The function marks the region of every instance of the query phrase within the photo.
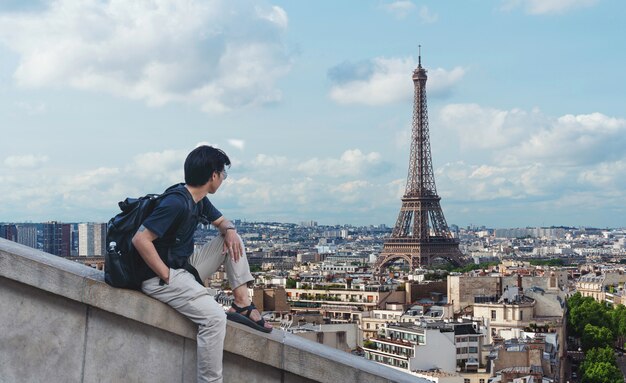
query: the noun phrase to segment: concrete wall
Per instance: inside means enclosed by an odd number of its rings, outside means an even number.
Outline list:
[[[480,277],[464,275],[447,276],[447,287],[448,303],[452,303],[455,314],[468,307],[474,305],[474,297],[482,295],[486,296],[499,295],[502,293],[501,277],[485,276]]]
[[[103,282],[103,272],[5,240],[0,240],[0,382],[195,382],[196,349],[196,327],[169,307],[138,292],[111,288]],[[237,324],[229,323],[225,342],[224,375],[226,382],[423,382],[427,381],[277,330],[269,334],[263,334]]]
[[[421,370],[440,369],[449,373],[456,373],[456,347],[454,341],[454,332],[442,332],[437,329],[427,329],[425,336],[426,344],[414,346],[415,354],[409,361],[410,370]]]
[[[551,370],[550,361],[542,358],[543,352],[543,348],[537,349],[529,349],[521,351],[508,351],[501,349],[499,350],[497,359],[493,360],[493,371],[496,372],[506,368],[517,367],[521,367],[542,366],[543,370],[544,376],[551,376],[553,372]]]
[[[445,295],[447,294],[447,281],[432,281],[427,283],[407,283],[406,290],[407,296],[406,303],[412,303],[422,298],[426,298],[430,299],[433,292],[438,293]]]
[[[357,324],[353,323],[347,323],[345,324],[328,324],[320,325],[320,331],[318,332],[309,331],[305,332],[296,332],[295,335],[336,349],[349,352],[361,344],[359,337],[359,330]]]

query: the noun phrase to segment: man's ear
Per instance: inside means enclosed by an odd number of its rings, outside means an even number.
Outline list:
[[[213,172],[210,177],[207,181],[203,186],[206,186],[212,182],[214,178],[215,174],[215,172]]]

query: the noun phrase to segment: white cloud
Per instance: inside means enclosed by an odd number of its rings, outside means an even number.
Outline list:
[[[551,211],[559,206],[583,206],[589,211],[591,205],[583,203],[585,197],[601,210],[611,203],[618,204],[626,198],[626,155],[623,151],[626,121],[597,113],[586,115],[566,115],[559,118],[546,117],[538,111],[500,110],[472,105],[454,105],[448,112],[448,124],[437,125],[452,143],[473,152],[480,151],[484,155],[468,157],[463,150],[451,150],[436,158],[435,178],[446,214],[489,214],[518,206],[521,211]],[[388,222],[394,219],[406,187],[405,157],[399,167],[390,165],[381,153],[353,148],[335,156],[301,158],[263,154],[249,155],[231,167],[228,179],[212,200],[228,217],[295,222],[306,219],[324,219],[337,222],[356,219],[371,223]],[[17,216],[14,207],[20,207],[19,216],[34,220],[60,219],[79,220],[84,218],[104,220],[115,214],[117,202],[126,197],[160,192],[167,186],[183,179],[182,166],[188,149],[143,153],[130,160],[125,167],[106,166],[72,173],[54,168],[49,165],[24,172],[22,168],[5,166],[0,176],[0,191],[8,202],[0,206],[0,216]],[[469,131],[466,136],[455,131]]]
[[[4,195],[7,203],[0,206],[0,216],[12,215],[26,220],[43,221],[52,219],[72,221],[89,220],[106,220],[118,212],[117,202],[129,196],[139,196],[150,193],[161,193],[166,187],[183,180],[183,162],[189,150],[166,150],[159,152],[151,152],[140,154],[128,161],[128,165],[123,167],[109,167],[105,166],[77,171],[67,168],[61,169],[48,164],[44,167],[37,167],[45,158],[32,155],[6,158],[5,164],[20,165],[6,168],[2,171],[0,186],[0,194]],[[25,165],[29,166],[28,172],[22,170]]]
[[[163,192],[164,186],[169,186],[179,182],[183,182],[184,178],[183,164],[190,150],[166,150],[159,152],[151,152],[140,154],[134,157],[127,166],[120,170],[120,175],[115,179],[115,184],[119,184],[115,188],[111,187],[111,190],[122,190],[123,194],[134,195],[132,194],[141,195],[148,193],[158,193]]]
[[[62,204],[65,209],[98,208],[114,208],[116,199],[119,201],[126,197],[119,192],[124,190],[123,186],[125,181],[130,181],[129,177],[121,173],[118,168],[106,168],[102,167],[96,169],[69,175],[59,178],[53,189],[58,195],[57,203]]]
[[[413,93],[412,74],[418,63],[412,58],[376,58],[367,63],[361,63],[357,65],[343,64],[334,68],[329,72],[331,79],[335,82],[330,91],[330,98],[341,104],[351,104],[382,105],[412,99]],[[448,94],[463,77],[465,73],[465,68],[457,67],[451,70],[437,68],[430,71],[427,87],[430,96],[439,96]]]
[[[588,165],[616,159],[623,155],[623,149],[626,145],[626,120],[611,117],[598,113],[583,115],[565,115],[556,119],[543,115],[538,109],[528,112],[520,109],[504,110],[482,107],[475,104],[451,104],[441,109],[439,116],[440,128],[450,132],[456,138],[460,148],[464,153],[482,151],[499,163],[511,166],[519,166],[530,163],[543,163],[553,165]]]
[[[438,14],[431,12],[427,6],[421,6],[419,10],[419,13],[420,19],[423,23],[430,24],[434,23],[438,21]]]
[[[295,221],[317,216],[321,213],[335,215],[355,214],[363,214],[382,205],[394,202],[394,193],[390,191],[391,186],[383,179],[388,172],[382,172],[388,165],[383,160],[381,155],[375,152],[365,153],[357,148],[343,152],[338,158],[313,158],[306,160],[298,160],[281,156],[258,155],[248,163],[232,169],[232,175],[223,186],[220,196],[228,199],[224,202],[233,204],[243,211],[247,217],[258,215],[266,219],[284,219]]]
[[[33,168],[39,166],[48,161],[48,157],[44,155],[38,155],[28,154],[30,155],[14,156],[10,156],[5,159],[4,162],[5,165],[10,168]]]
[[[229,139],[227,142],[232,146],[240,150],[243,150],[245,146],[245,142],[244,140],[236,139]]]
[[[525,201],[528,210],[537,207],[548,210],[554,209],[557,203],[565,206],[582,197],[592,195],[594,202],[606,198],[607,203],[598,207],[607,208],[608,202],[626,198],[626,153],[623,149],[626,145],[626,120],[611,117],[598,113],[579,115],[567,115],[557,118],[547,117],[537,110],[529,112],[517,109],[501,110],[471,105],[449,105],[441,110],[440,120],[446,136],[462,150],[447,152],[448,162],[436,170],[436,179],[440,194],[445,200],[461,203],[472,201],[500,200],[505,201]],[[460,161],[470,155],[476,162],[471,164]]]
[[[408,15],[412,13],[417,8],[413,1],[405,0],[401,0],[390,3],[382,4],[381,8],[395,17],[396,19],[401,20],[406,19]],[[430,10],[427,6],[420,6],[418,12],[419,22],[426,24],[430,24],[434,23],[438,21],[438,15]]]
[[[580,184],[585,184],[595,188],[601,187],[604,190],[611,189],[620,191],[626,189],[626,159],[621,159],[621,160],[610,162],[604,162],[590,168],[581,171],[577,179]]]
[[[386,11],[391,14],[398,19],[403,19],[416,8],[415,4],[411,1],[405,0],[396,1],[382,5],[382,8]]]
[[[461,146],[465,148],[491,149],[508,147],[516,143],[528,134],[529,130],[534,130],[538,128],[540,123],[545,123],[537,110],[530,113],[516,108],[508,111],[482,107],[476,104],[449,104],[440,110],[440,119],[443,124],[442,128],[453,130]]]
[[[334,191],[347,194],[351,194],[359,191],[367,187],[370,184],[366,181],[360,180],[355,180],[357,181],[352,181],[340,184],[334,188],[333,189]]]
[[[545,14],[560,14],[574,9],[590,7],[598,3],[598,0],[505,0],[502,4],[502,9],[508,11],[519,7],[523,8],[526,13],[538,15]]]
[[[232,167],[228,178],[216,195],[210,197],[221,210],[230,217],[270,220],[293,221],[329,214],[340,220],[350,214],[357,214],[372,220],[371,210],[391,202],[395,206],[394,192],[398,185],[390,186],[385,179],[389,166],[378,152],[364,152],[359,149],[350,149],[335,157],[300,159],[259,154]],[[22,217],[26,220],[42,221],[53,219],[70,221],[95,220],[105,221],[117,213],[117,202],[129,196],[139,196],[149,193],[161,193],[167,186],[183,180],[183,162],[189,150],[170,149],[157,152],[142,153],[129,160],[127,166],[120,167],[106,166],[78,171],[64,170],[48,167],[25,172],[18,168],[12,169],[6,168],[0,175],[0,194],[4,194],[8,203],[0,205],[0,216]],[[20,193],[10,192],[19,189]]]
[[[288,16],[285,10],[277,6],[273,6],[268,9],[260,7],[255,8],[259,17],[263,19],[267,20],[275,24],[282,29],[286,29],[288,26]]]
[[[369,195],[368,190],[370,190],[372,186],[369,182],[362,180],[356,180],[343,183],[331,188],[331,192],[335,193],[337,199],[338,199],[344,203],[351,203],[362,202],[366,204],[368,203],[368,201],[364,201],[363,198],[364,193]]]
[[[501,175],[507,172],[507,168],[501,168],[493,166],[486,165],[482,165],[477,168],[473,169],[468,178],[475,179],[485,179],[491,177],[495,175]]]
[[[287,157],[281,156],[271,156],[263,154],[258,154],[252,162],[252,166],[256,169],[265,169],[273,171],[277,168],[281,170],[288,165],[288,161]]]
[[[160,152],[150,152],[138,155],[134,159],[132,163],[127,169],[128,172],[131,172],[142,178],[146,177],[147,178],[160,177],[160,175],[170,172],[180,170],[188,153],[187,151],[181,150],[167,150]]]
[[[0,16],[0,41],[19,54],[19,63],[14,75],[16,82],[23,87],[41,87],[58,86],[103,92],[144,101],[150,105],[157,106],[173,102],[181,102],[196,105],[208,112],[222,112],[242,106],[263,104],[280,100],[281,94],[274,82],[290,70],[290,61],[282,41],[282,36],[287,26],[287,14],[277,6],[262,7],[253,5],[249,2],[237,2],[193,0],[182,2],[171,0],[147,0],[139,2],[128,2],[109,0],[98,2],[78,2],[71,0],[59,0],[50,3],[46,10]]]
[[[439,188],[439,194],[445,198],[457,201],[482,201],[500,199],[526,199],[539,197],[546,198],[558,190],[566,187],[569,175],[561,169],[548,167],[541,164],[534,164],[516,167],[498,167],[486,164],[472,165],[460,161],[452,163],[448,163],[436,170],[436,178],[438,185],[443,186]]]
[[[387,165],[382,162],[381,155],[376,152],[371,152],[366,154],[357,149],[352,149],[344,152],[339,159],[329,158],[325,159],[313,158],[297,165],[295,169],[309,176],[322,176],[326,178],[335,178],[349,176],[356,176],[369,173],[374,174],[378,173]]]
[[[546,128],[533,132],[524,140],[502,155],[503,161],[510,163],[518,163],[532,161],[539,161],[552,164],[567,165],[587,165],[614,159],[618,156],[624,156],[623,149],[626,145],[626,120],[613,118],[597,113],[585,115],[566,115],[561,117]]]

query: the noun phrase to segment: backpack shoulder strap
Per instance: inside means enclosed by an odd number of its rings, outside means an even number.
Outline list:
[[[169,195],[177,194],[183,197],[187,203],[187,206],[190,212],[193,210],[193,199],[188,197],[190,197],[188,191],[182,190],[179,186],[184,184],[176,184],[167,188],[158,198],[161,199]],[[176,223],[175,223],[178,227],[176,231],[176,237],[178,237],[182,225],[182,221],[186,218],[183,216],[178,219]]]

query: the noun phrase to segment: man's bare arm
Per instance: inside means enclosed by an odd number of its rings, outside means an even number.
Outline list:
[[[153,243],[154,240],[158,238],[158,236],[149,230],[142,227],[143,230],[138,231],[132,239],[132,243],[142,258],[146,263],[157,275],[161,279],[166,283],[169,283],[169,268],[161,259]]]
[[[242,243],[236,231],[234,224],[230,221],[222,216],[216,220],[211,223],[219,230],[221,234],[224,238],[224,246],[223,251],[228,253],[236,263],[243,253]]]

